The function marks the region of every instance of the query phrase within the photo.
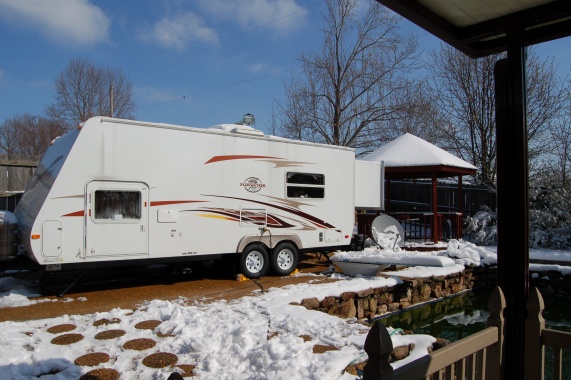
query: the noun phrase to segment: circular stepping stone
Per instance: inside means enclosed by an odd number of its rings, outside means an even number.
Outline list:
[[[90,353],[79,357],[75,359],[74,364],[81,366],[88,366],[93,367],[103,363],[106,363],[110,358],[108,354],[100,352],[96,352],[94,353]]]
[[[116,324],[121,322],[121,319],[117,318],[107,319],[108,318],[104,318],[98,320],[93,323],[93,326],[99,326],[103,325]]]
[[[173,333],[174,329],[171,329],[169,332],[165,333],[158,331],[156,334],[157,336],[162,338],[169,337],[173,337],[176,335],[174,334]]]
[[[120,380],[120,373],[114,369],[104,368],[95,369],[86,373],[79,378],[79,380]]]
[[[134,339],[126,342],[123,346],[123,348],[141,351],[152,348],[157,344],[154,340],[145,338],[137,338],[139,339]]]
[[[328,351],[332,351],[337,350],[339,349],[333,346],[316,344],[316,345],[313,346],[313,353],[317,354],[321,354],[326,352]]]
[[[122,336],[126,334],[127,333],[123,330],[108,330],[99,333],[95,335],[95,339],[101,340],[105,340],[117,338]]]
[[[51,343],[57,345],[67,345],[75,343],[80,341],[84,339],[84,336],[80,334],[66,334],[55,337],[51,341]]]
[[[195,365],[187,364],[180,364],[175,367],[182,369],[183,373],[181,373],[182,378],[183,377],[189,377],[196,376],[195,372],[194,374]]]
[[[72,324],[63,324],[59,325],[53,326],[47,329],[47,332],[55,334],[72,331],[73,330],[76,328],[76,325]]]
[[[143,321],[136,324],[134,328],[139,329],[143,330],[144,329],[153,330],[162,323],[162,321],[154,320],[146,320],[148,321]]]
[[[152,368],[163,368],[175,365],[178,360],[177,356],[173,354],[169,353],[162,352],[158,352],[150,355],[144,358],[142,362],[145,366]]]

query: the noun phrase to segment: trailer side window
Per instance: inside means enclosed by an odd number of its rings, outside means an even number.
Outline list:
[[[141,193],[137,191],[95,190],[94,211],[94,218],[101,220],[132,220],[141,218]]]
[[[287,188],[286,193],[288,198],[324,198],[325,182],[324,175],[320,174],[288,172],[286,178],[286,186]]]

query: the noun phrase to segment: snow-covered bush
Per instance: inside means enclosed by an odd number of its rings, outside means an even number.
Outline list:
[[[478,245],[484,246],[497,245],[497,217],[496,213],[491,211],[488,207],[484,206],[482,210],[478,212],[472,217],[468,216],[464,219],[465,227],[463,231],[463,239]]]
[[[553,186],[549,187],[538,187],[530,189],[529,232],[529,243],[531,248],[571,249],[571,195],[569,190],[560,186]],[[466,217],[464,221],[463,239],[477,245],[488,246],[497,244],[497,213],[485,207],[473,216]]]

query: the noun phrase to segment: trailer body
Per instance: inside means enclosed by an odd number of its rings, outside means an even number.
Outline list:
[[[377,195],[358,195],[367,209],[381,208],[382,167],[356,160],[353,149],[284,139],[266,135],[248,126],[225,124],[205,129],[100,117],[88,119],[81,127],[55,140],[46,152],[15,211],[19,226],[20,242],[29,258],[50,270],[83,268],[153,262],[180,262],[234,255],[239,258],[242,272],[251,278],[263,275],[269,266],[286,275],[295,269],[298,252],[335,250],[350,244],[355,223],[355,175],[357,165],[360,178],[369,178]]]

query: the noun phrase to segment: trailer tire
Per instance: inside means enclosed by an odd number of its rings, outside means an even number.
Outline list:
[[[285,276],[291,274],[297,268],[298,256],[297,247],[296,249],[295,245],[289,242],[280,242],[272,251],[270,261],[271,267],[273,272],[278,275]]]
[[[261,244],[251,244],[244,249],[240,255],[239,260],[239,268],[241,273],[246,277],[250,279],[259,279],[267,273],[269,265],[269,258],[266,248]]]

